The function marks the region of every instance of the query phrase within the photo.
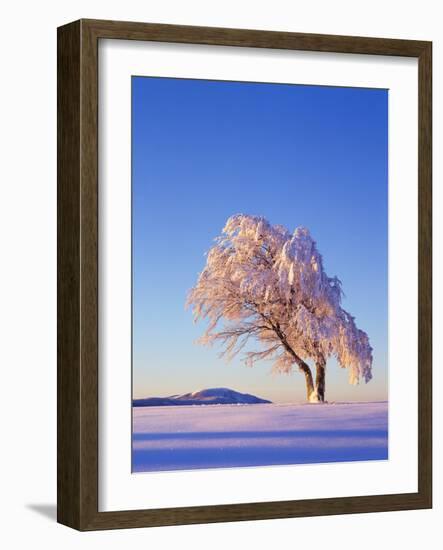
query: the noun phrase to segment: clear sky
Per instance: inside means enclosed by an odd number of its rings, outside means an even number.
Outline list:
[[[288,375],[270,375],[270,363],[265,361],[249,369],[238,358],[229,363],[217,356],[220,349],[203,347],[194,343],[204,330],[203,323],[194,324],[191,311],[184,309],[186,296],[205,264],[205,254],[231,214],[241,213],[265,216],[271,223],[284,225],[292,231],[301,224],[309,229],[323,256],[327,274],[341,278],[345,295],[342,306],[355,316],[357,325],[368,333],[374,352],[373,381],[356,387],[348,385],[346,371],[330,360],[327,367],[326,400],[385,400],[388,394],[387,335],[387,292],[388,90],[137,77],[132,77],[133,292],[133,397],[163,396],[211,387],[226,387],[260,396],[276,402],[299,402],[305,399],[304,376],[298,372]]]

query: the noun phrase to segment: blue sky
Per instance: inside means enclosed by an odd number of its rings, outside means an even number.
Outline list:
[[[133,290],[133,397],[170,395],[210,387],[227,387],[265,397],[277,402],[297,402],[305,399],[304,376],[297,372],[292,375],[270,375],[270,362],[264,362],[251,368],[245,367],[240,358],[228,363],[217,355],[220,349],[197,346],[194,341],[203,333],[204,325],[193,323],[191,312],[184,308],[187,292],[194,284],[205,263],[205,254],[229,217],[237,213],[261,215],[292,230],[301,225],[308,227],[322,253],[327,274],[341,278],[345,295],[342,306],[355,316],[358,326],[368,333],[374,352],[373,381],[356,387],[348,385],[346,372],[330,360],[327,367],[326,396],[328,400],[371,400],[387,398],[387,294],[388,90],[137,77],[132,77]]]

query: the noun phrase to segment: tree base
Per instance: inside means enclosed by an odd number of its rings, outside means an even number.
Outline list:
[[[310,393],[308,400],[309,403],[317,404],[321,404],[325,403],[324,396],[321,396],[318,391],[315,390]]]

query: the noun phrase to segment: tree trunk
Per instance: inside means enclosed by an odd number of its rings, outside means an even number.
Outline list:
[[[305,377],[306,386],[307,394],[307,400],[310,402],[318,402],[316,387],[314,387],[313,379],[310,367],[302,358],[298,356],[289,344],[284,333],[281,329],[278,323],[274,323],[262,314],[266,322],[270,322],[272,328],[282,343],[284,348],[293,358],[300,370],[304,373]]]
[[[315,392],[312,374],[310,369],[308,365],[306,363],[302,362],[299,365],[300,370],[304,373],[305,377],[307,395],[307,399],[308,401],[312,401],[313,396]]]
[[[325,366],[326,366],[324,361],[316,361],[316,377],[315,388],[317,396],[317,400],[320,402],[325,402]]]

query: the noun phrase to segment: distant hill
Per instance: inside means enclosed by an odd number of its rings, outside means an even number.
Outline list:
[[[166,397],[152,397],[137,399],[133,400],[133,407],[160,406],[198,405],[234,404],[251,404],[270,403],[272,402],[249,394],[242,393],[226,388],[213,388],[180,395],[174,395]]]

